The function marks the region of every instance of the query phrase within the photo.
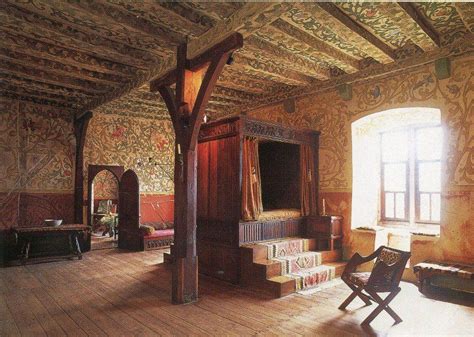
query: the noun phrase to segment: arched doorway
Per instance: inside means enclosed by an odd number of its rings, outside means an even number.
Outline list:
[[[95,165],[89,165],[88,170],[88,182],[87,223],[91,229],[91,233],[89,242],[91,250],[98,249],[104,249],[117,247],[118,241],[118,232],[117,228],[118,222],[118,214],[120,206],[119,201],[119,184],[124,170],[123,166]]]

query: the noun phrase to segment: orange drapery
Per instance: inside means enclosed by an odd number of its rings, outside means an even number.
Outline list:
[[[312,181],[315,177],[314,162],[313,152],[311,146],[304,144],[300,146],[300,194],[301,212],[303,216],[311,215],[314,211],[313,207],[311,206],[315,204],[316,193],[315,188],[316,184]]]
[[[242,219],[246,221],[253,220],[257,220],[263,209],[261,186],[260,168],[258,150],[258,140],[254,138],[246,137],[243,142],[242,175]]]

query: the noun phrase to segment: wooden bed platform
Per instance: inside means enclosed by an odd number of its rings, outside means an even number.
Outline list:
[[[197,198],[197,248],[201,273],[239,284],[241,275],[241,245],[265,240],[304,235],[306,217],[295,211],[284,211],[264,213],[262,218],[256,221],[243,222],[241,218],[242,196],[242,182],[243,140],[247,137],[255,137],[266,144],[271,143],[290,144],[278,153],[285,157],[285,148],[298,152],[301,145],[309,145],[313,151],[314,167],[318,168],[318,132],[312,130],[291,128],[274,123],[261,121],[242,116],[237,116],[205,124],[201,128],[198,141]],[[299,195],[297,188],[293,188],[288,191],[287,199],[297,199],[298,205],[276,206],[271,208],[279,209],[299,207]],[[317,194],[318,171],[310,173]],[[298,184],[298,173],[284,171],[283,174],[291,174],[290,179]],[[311,207],[313,214],[317,214],[317,198],[313,198]],[[295,166],[294,162],[290,166]],[[295,165],[299,167],[299,162]]]

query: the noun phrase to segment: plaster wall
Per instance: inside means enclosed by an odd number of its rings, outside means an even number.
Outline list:
[[[363,117],[378,112],[396,108],[424,107],[440,109],[444,137],[443,152],[441,233],[439,239],[420,236],[411,241],[412,264],[427,258],[445,261],[474,262],[474,90],[474,55],[465,55],[451,59],[451,77],[443,80],[437,80],[433,63],[379,78],[369,79],[352,84],[352,100],[343,100],[339,95],[336,88],[296,98],[296,111],[292,113],[285,113],[282,103],[266,106],[246,113],[250,116],[283,124],[315,129],[321,131],[320,144],[320,201],[325,198],[327,212],[344,216],[344,250],[346,258],[352,252],[364,247],[364,239],[357,238],[351,230],[352,178],[351,123]]]

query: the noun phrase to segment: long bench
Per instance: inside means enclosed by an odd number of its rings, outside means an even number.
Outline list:
[[[463,264],[457,263],[443,262],[425,261],[414,266],[414,272],[417,274],[419,291],[423,293],[425,285],[430,284],[433,277],[442,275],[445,276],[450,276],[466,280],[474,281],[474,265]]]

